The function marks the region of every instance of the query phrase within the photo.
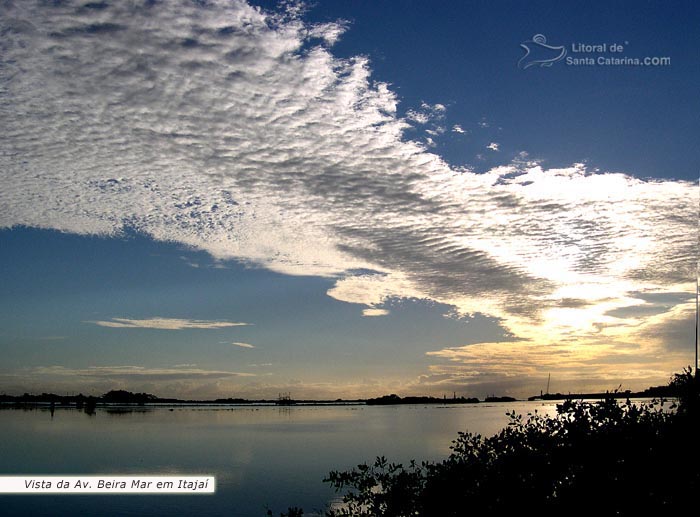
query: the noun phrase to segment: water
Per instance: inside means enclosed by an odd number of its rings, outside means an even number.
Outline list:
[[[30,410],[6,409],[0,410],[0,474],[66,474],[127,475],[150,474],[215,475],[218,482],[215,495],[31,495],[0,495],[2,515],[222,515],[238,517],[263,517],[268,506],[277,515],[291,506],[302,506],[307,513],[321,509],[339,496],[322,479],[332,470],[344,470],[384,454],[390,461],[439,460],[450,454],[449,446],[460,430],[492,435],[507,423],[506,411],[513,409],[522,414],[536,410],[553,414],[555,403],[517,402],[512,403],[436,406],[410,406],[187,407],[122,410],[98,408],[93,416],[74,409],[57,408],[52,417],[48,408]]]

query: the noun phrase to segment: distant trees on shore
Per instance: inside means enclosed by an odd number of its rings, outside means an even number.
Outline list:
[[[80,407],[84,405],[94,405],[98,403],[115,404],[142,404],[170,400],[168,399],[160,399],[154,395],[146,393],[135,393],[123,390],[112,390],[100,396],[86,396],[81,393],[77,395],[67,395],[63,396],[51,393],[44,393],[35,395],[26,393],[20,396],[0,395],[0,402],[11,403],[18,405],[45,404],[70,406],[68,405],[74,405]]]
[[[401,397],[395,394],[391,394],[376,398],[371,398],[366,400],[366,405],[386,405],[411,404],[460,403],[478,403],[480,399],[476,398],[455,397],[449,398],[441,398],[426,396],[415,396]]]

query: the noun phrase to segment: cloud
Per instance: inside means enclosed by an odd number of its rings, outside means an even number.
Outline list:
[[[242,342],[233,342],[230,344],[243,348],[251,349],[256,348],[254,345]]]
[[[453,132],[461,134],[467,133],[466,132],[462,127],[461,125],[455,124],[452,129]]]
[[[499,144],[495,142],[492,142],[486,146],[486,148],[496,152],[500,151],[499,150]]]
[[[164,368],[149,368],[141,366],[94,366],[78,369],[67,368],[62,366],[44,366],[31,369],[30,374],[42,376],[77,377],[108,380],[158,381],[194,379],[209,379],[235,377],[253,377],[256,375],[251,373],[224,371],[182,367]]]
[[[422,102],[419,110],[409,109],[406,113],[406,119],[413,122],[423,125],[435,120],[440,120],[444,118],[446,112],[446,108],[443,104],[437,103],[432,105],[424,102]]]
[[[341,35],[347,30],[347,23],[343,21],[336,21],[338,22],[333,22],[311,25],[308,29],[308,37],[322,39],[327,44],[332,46],[339,40]]]
[[[546,347],[564,343],[582,357],[603,338],[613,350],[625,350],[628,334],[641,324],[634,314],[622,312],[637,292],[689,292],[696,262],[697,187],[685,181],[639,180],[626,174],[592,171],[582,164],[552,169],[522,158],[481,173],[454,167],[429,150],[432,141],[415,142],[405,138],[411,122],[424,125],[445,118],[445,105],[427,103],[398,117],[397,98],[387,84],[372,80],[370,61],[362,56],[339,59],[329,49],[347,26],[342,22],[320,25],[305,23],[295,9],[271,15],[240,0],[169,4],[167,8],[146,2],[114,2],[99,10],[30,0],[0,4],[3,64],[0,69],[3,152],[0,156],[0,227],[28,226],[76,233],[118,236],[128,230],[203,250],[220,260],[233,259],[287,274],[324,276],[338,280],[330,296],[373,308],[389,296],[428,299],[452,306],[459,314],[486,313],[519,339]],[[222,328],[236,323],[165,319],[135,320],[122,318],[94,323],[115,328]],[[644,353],[651,357],[657,344],[647,335]],[[530,357],[531,348],[514,349],[513,356]]]
[[[366,317],[375,317],[389,315],[390,311],[386,309],[374,308],[367,308],[363,310],[362,315]]]
[[[126,389],[130,391],[151,393],[161,397],[201,398],[242,397],[253,399],[277,399],[278,393],[291,391],[294,398],[303,399],[327,398],[333,400],[341,397],[347,399],[379,395],[399,385],[392,378],[387,382],[386,378],[355,379],[348,381],[333,379],[318,381],[282,378],[269,372],[273,363],[250,364],[248,368],[256,368],[257,374],[245,372],[188,367],[150,367],[130,365],[102,366],[91,366],[83,368],[69,368],[61,365],[41,366],[25,369],[17,374],[7,374],[0,372],[0,378],[4,385],[15,386],[11,391],[16,393],[49,391],[58,392],[81,391],[86,394],[101,394],[113,389]]]
[[[199,320],[168,318],[133,319],[123,318],[112,318],[111,320],[105,321],[91,321],[88,323],[93,323],[100,326],[112,328],[142,328],[168,330],[197,329],[215,329],[249,325],[248,323],[221,321]]]
[[[436,137],[444,133],[447,130],[443,127],[441,126],[435,126],[435,129],[430,129],[426,130],[426,133],[432,136]]]
[[[253,373],[220,369],[197,368],[193,363],[173,366],[153,367],[130,365],[102,366],[92,366],[77,368],[66,367],[62,365],[40,366],[19,370],[12,374],[0,373],[0,379],[9,392],[17,393],[32,392],[49,392],[62,393],[71,392],[98,395],[114,389],[125,389],[130,391],[151,393],[163,397],[202,398],[229,397],[233,393],[240,395],[247,384],[258,385],[258,375]]]
[[[408,110],[406,117],[409,121],[415,122],[419,124],[425,124],[429,122],[431,118],[429,113],[414,111],[416,110]]]

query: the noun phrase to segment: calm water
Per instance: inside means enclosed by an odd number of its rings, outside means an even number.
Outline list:
[[[539,402],[443,406],[316,406],[283,408],[275,407],[192,407],[144,409],[125,412],[116,412],[100,408],[91,416],[74,409],[57,409],[52,417],[48,409],[26,410],[0,409],[0,474],[169,474],[214,475],[217,479],[217,493],[213,495],[124,495],[0,496],[0,512],[4,515],[215,515],[263,517],[268,506],[277,515],[289,506],[301,506],[308,513],[339,497],[322,480],[330,470],[346,469],[382,454],[392,461],[438,460],[448,456],[451,442],[461,430],[491,435],[507,423],[506,411],[513,409],[523,414],[536,409],[542,412],[554,412],[554,405]]]

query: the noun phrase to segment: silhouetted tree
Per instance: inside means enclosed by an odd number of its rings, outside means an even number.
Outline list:
[[[143,404],[147,402],[152,402],[159,399],[154,395],[146,393],[134,393],[123,390],[111,390],[103,395],[101,398],[106,402],[113,403],[130,403]]]

